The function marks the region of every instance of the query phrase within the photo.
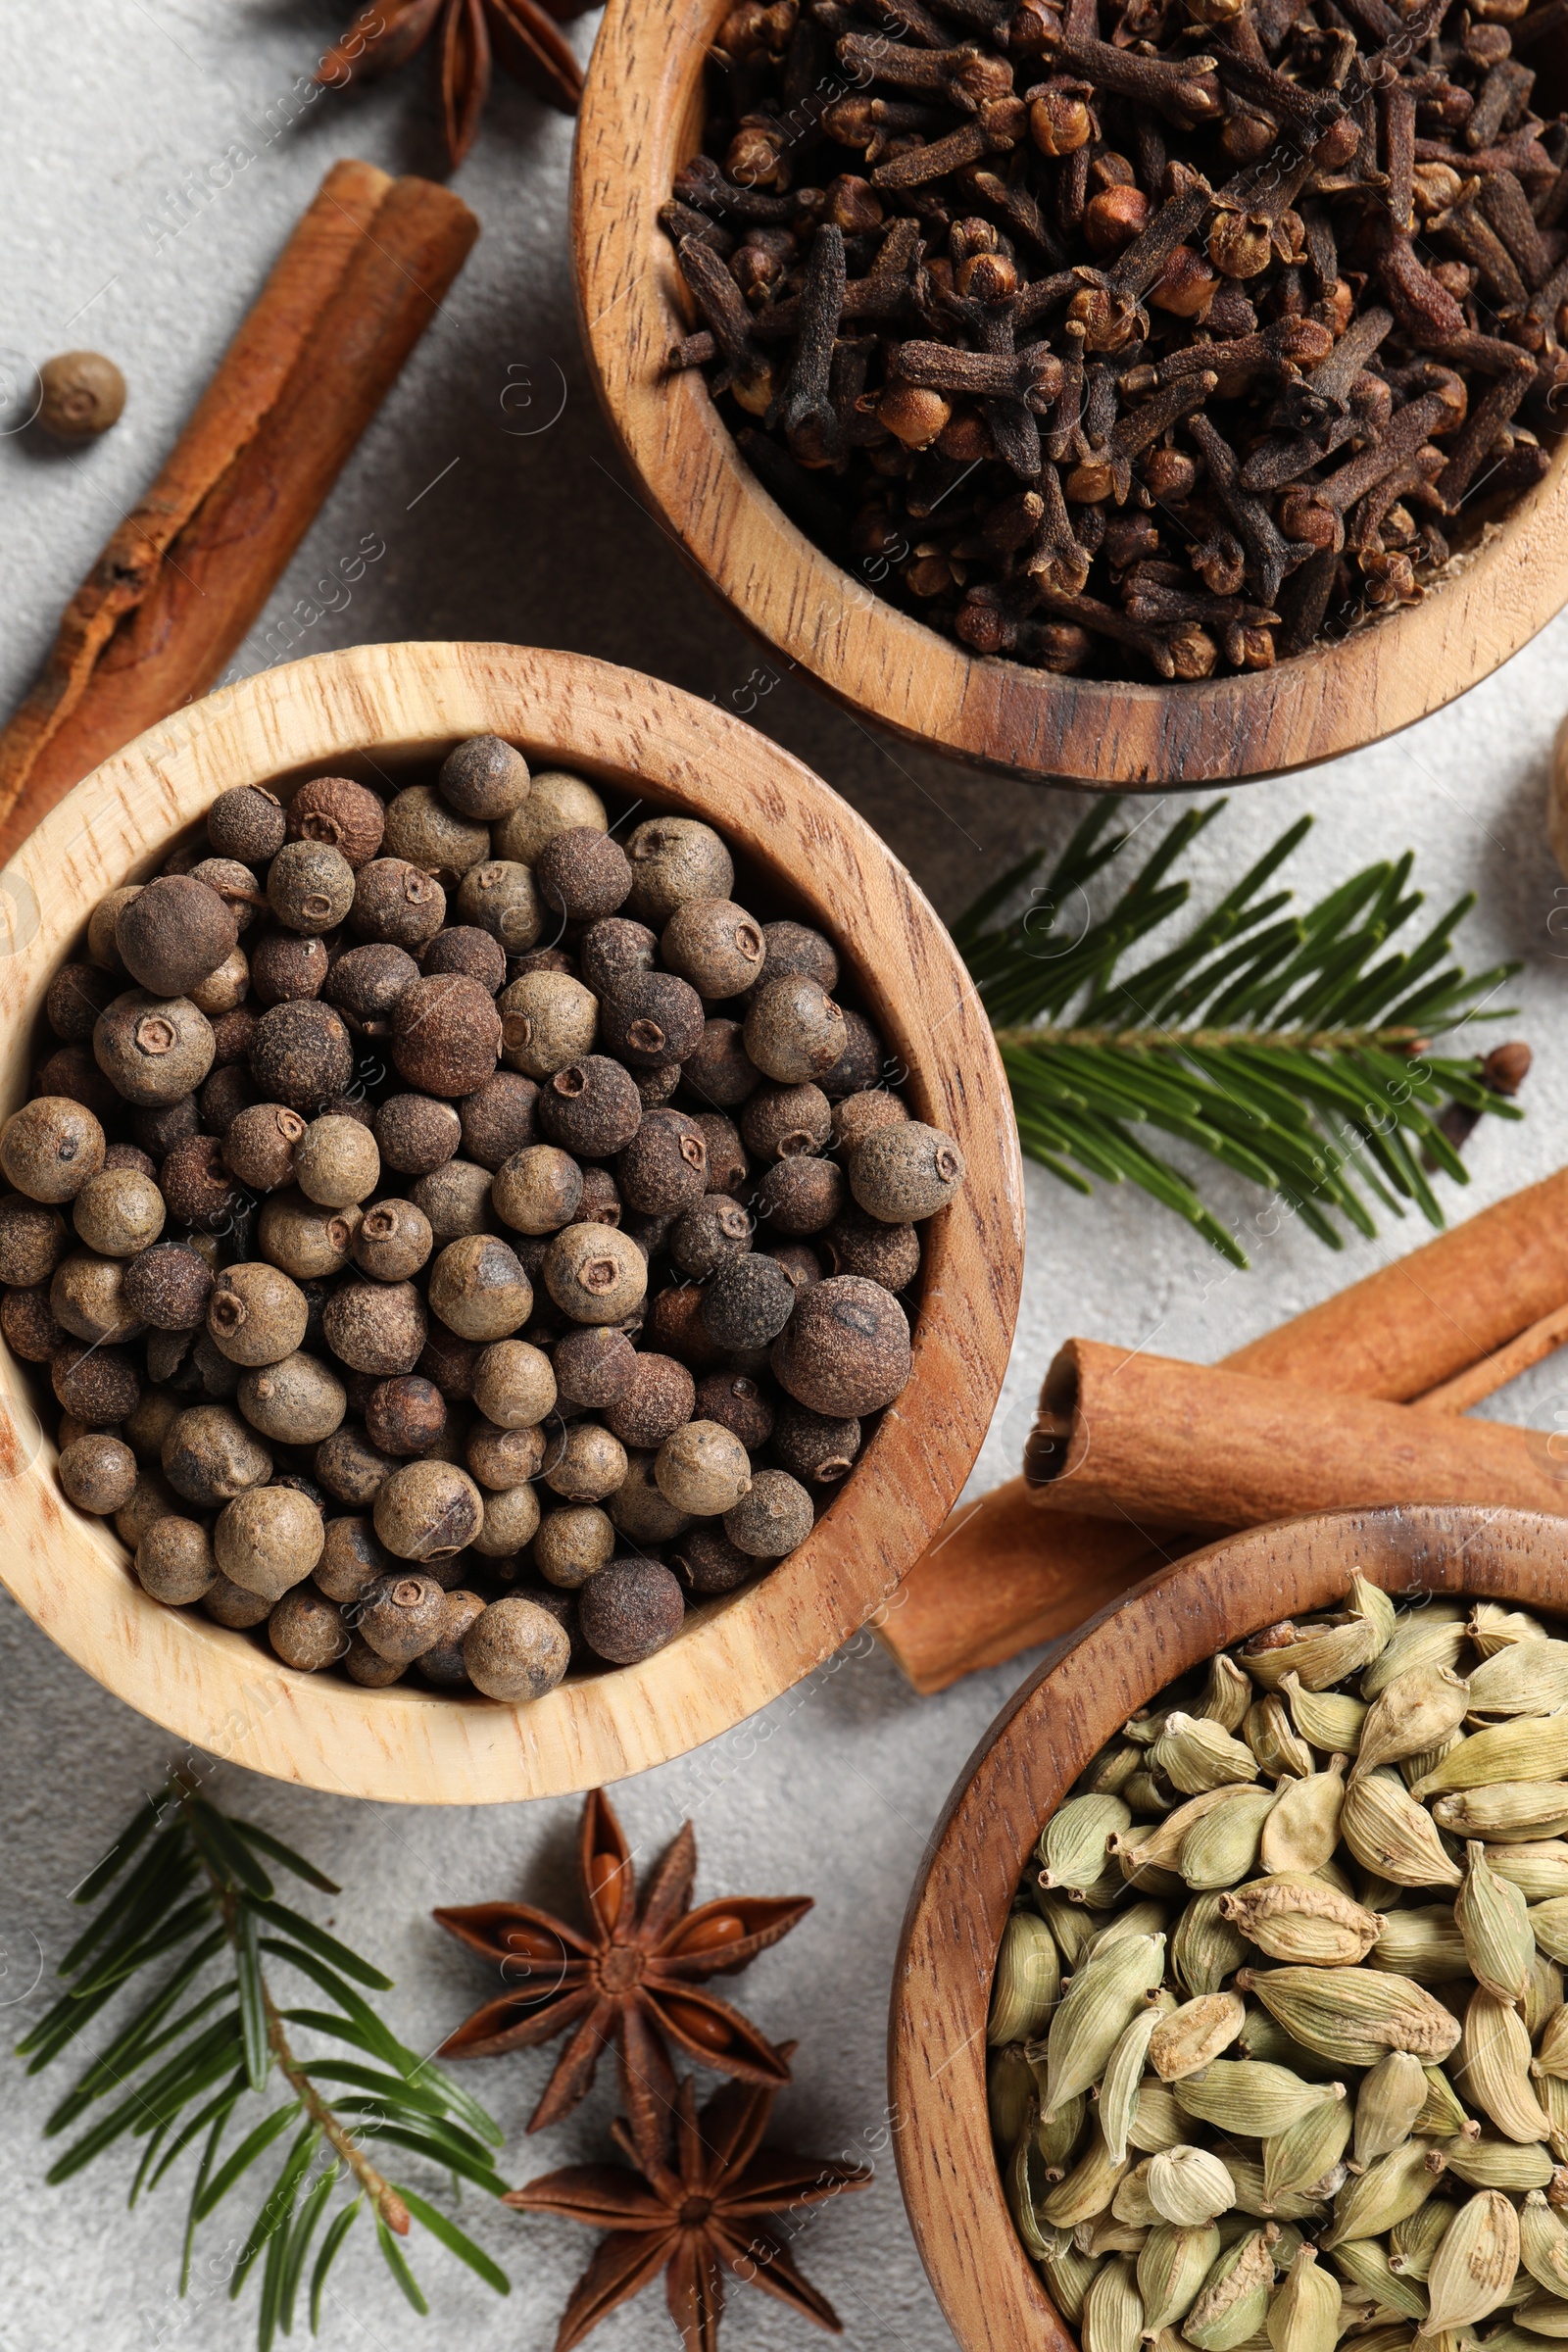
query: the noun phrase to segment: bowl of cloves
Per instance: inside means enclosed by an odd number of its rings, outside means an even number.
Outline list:
[[[906,1917],[893,2004],[890,2061],[903,2186],[926,2268],[963,2352],[1019,2343],[1162,2345],[1170,2352],[1330,2352],[1342,2339],[1380,2352],[1447,2339],[1518,2349],[1556,2331],[1568,2299],[1568,1568],[1559,1522],[1529,1514],[1436,1505],[1334,1514],[1230,1537],[1148,1582],[1060,1644],[1000,1718],[950,1800]]]
[[[474,1803],[604,1784],[719,1735],[798,1680],[887,1601],[968,1475],[1006,1363],[1021,1270],[1020,1178],[1002,1071],[948,935],[882,844],[815,776],[744,725],[654,681],[578,657],[490,645],[366,648],[286,666],[197,704],[95,770],[27,841],[1,882],[6,1068],[0,1118],[0,1465],[9,1538],[0,1574],[36,1622],[113,1691],[194,1744],[315,1787],[401,1801]]]
[[[603,406],[645,491],[686,558],[767,642],[854,710],[956,758],[1031,776],[1124,789],[1265,775],[1332,757],[1399,729],[1490,675],[1568,599],[1568,492],[1555,421],[1567,381],[1568,38],[1553,0],[1289,8],[1267,0],[611,0],[578,122],[574,229],[578,306]]]

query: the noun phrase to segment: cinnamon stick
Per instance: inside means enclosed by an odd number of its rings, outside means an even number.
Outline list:
[[[1227,1367],[1345,1393],[1402,1399],[1419,1397],[1504,1352],[1568,1301],[1568,1169],[1500,1201],[1224,1358]],[[917,1690],[929,1691],[1072,1629],[1105,1600],[1191,1546],[1195,1539],[1143,1518],[1117,1524],[1055,1510],[1042,1514],[1020,1476],[955,1513],[898,1589],[881,1636]],[[1494,1387],[1527,1367],[1523,1359],[1496,1373]]]
[[[78,779],[126,741],[209,687],[247,634],[349,455],[440,305],[478,232],[474,217],[449,190],[416,178],[398,179],[352,160],[334,165],[281,255],[159,477],[118,527],[70,605],[38,681],[0,736],[0,859],[4,858]]]

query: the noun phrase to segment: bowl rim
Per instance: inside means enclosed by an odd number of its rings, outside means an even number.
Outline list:
[[[923,2266],[961,2352],[1013,2352],[1024,2341],[1054,2352],[1079,2352],[1078,2334],[1062,2321],[1014,2231],[987,2121],[985,2031],[997,1949],[1024,1860],[1046,1820],[1106,1739],[1157,1690],[1221,1648],[1277,1619],[1323,1606],[1346,1591],[1352,1566],[1394,1595],[1473,1592],[1568,1611],[1568,1524],[1542,1514],[1465,1505],[1396,1506],[1329,1513],[1230,1535],[1136,1585],[1054,1644],[995,1719],[964,1765],[929,1838],[902,1930],[889,2020],[889,2106],[901,2186]]]
[[[893,1051],[907,1061],[910,1107],[956,1135],[969,1167],[965,1187],[931,1227],[911,1378],[806,1544],[755,1584],[692,1611],[681,1636],[644,1664],[566,1684],[526,1707],[453,1698],[404,1683],[379,1691],[289,1669],[247,1637],[146,1596],[110,1526],[73,1510],[53,1482],[54,1447],[30,1399],[31,1370],[0,1353],[0,1577],[42,1630],[110,1690],[199,1748],[326,1791],[412,1802],[501,1802],[610,1783],[717,1738],[801,1680],[880,1608],[950,1508],[978,1451],[1006,1366],[1022,1273],[1022,1176],[1004,1074],[955,947],[921,893],[872,829],[799,760],[736,718],[656,679],[581,656],[500,645],[429,643],[354,648],[275,667],[186,708],[101,765],[53,810],[0,874],[0,1078],[7,1111],[24,1096],[43,992],[98,898],[123,879],[152,870],[221,788],[435,754],[468,734],[499,731],[530,755],[719,823],[735,848],[777,873],[835,935]]]
[[[755,636],[843,705],[910,742],[962,761],[1039,782],[1140,791],[1275,776],[1356,750],[1417,722],[1493,673],[1568,603],[1568,444],[1557,447],[1549,473],[1444,584],[1415,605],[1268,670],[1186,685],[1066,679],[966,651],[881,599],[809,541],[752,474],[696,369],[664,377],[664,354],[694,315],[658,218],[677,162],[692,150],[702,51],[729,0],[609,0],[587,75],[574,145],[571,214],[574,293],[582,338],[605,416],[657,518],[690,564]]]

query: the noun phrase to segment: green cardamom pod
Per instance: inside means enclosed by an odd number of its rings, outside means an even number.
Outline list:
[[[1423,1886],[1458,1884],[1461,1875],[1445,1848],[1433,1818],[1403,1786],[1396,1773],[1386,1769],[1358,1770],[1348,1783],[1341,1814],[1341,1835],[1355,1860],[1363,1867],[1401,1885]]]
[[[1376,1942],[1383,1924],[1381,1916],[1369,1912],[1323,1882],[1305,1874],[1290,1873],[1262,1879],[1222,1897],[1221,1910],[1242,1935],[1271,1957],[1283,1961],[1325,1968],[1342,1968],[1363,1960]]]
[[[1235,2203],[1234,2185],[1228,2168],[1217,2155],[1188,2143],[1156,2152],[1151,2158],[1147,2179],[1150,2201],[1163,2221],[1182,2227],[1197,2228],[1215,2220]]]
[[[1257,1779],[1257,1760],[1244,1741],[1234,1739],[1220,1724],[1178,1711],[1169,1716],[1162,1734],[1150,1752],[1150,1765],[1183,1794],[1194,1795],[1221,1786]]]
[[[1503,2001],[1521,2002],[1528,1992],[1536,1949],[1535,1922],[1521,1890],[1494,1875],[1487,1862],[1485,1845],[1471,1840],[1466,1846],[1467,1868],[1454,1906],[1454,1920],[1462,1936],[1471,1972],[1479,1984]],[[1565,1934],[1568,1937],[1568,1905],[1565,1901],[1562,1914]],[[1552,1948],[1548,1937],[1542,1939],[1548,1952]]]
[[[1152,2230],[1137,2262],[1137,2284],[1144,2303],[1146,2332],[1152,2334],[1184,2319],[1220,2251],[1219,2232],[1210,2223],[1188,2228],[1163,2223]]]
[[[1352,1756],[1359,1746],[1362,1729],[1368,1709],[1366,1703],[1345,1691],[1331,1690],[1316,1692],[1303,1690],[1296,1673],[1287,1674],[1281,1682],[1280,1693],[1287,1700],[1295,1728],[1312,1748]]]
[[[1033,1912],[1014,1911],[1006,1922],[999,1949],[993,1986],[987,2036],[990,2046],[998,2047],[1030,2039],[1042,2031],[1059,1995],[1060,1974],[1058,1953],[1048,1924]]]
[[[1110,1862],[1110,1838],[1130,1828],[1133,1812],[1122,1796],[1112,1793],[1091,1793],[1070,1798],[1052,1817],[1039,1840],[1040,1884],[1044,1888],[1083,1889],[1094,1884]]]
[[[1414,2340],[1413,2329],[1407,2325],[1394,2323],[1371,2328],[1360,2327],[1357,2331],[1342,2338],[1348,2352],[1408,2352]],[[1361,2311],[1364,2302],[1358,2296],[1356,2308]]]
[[[1568,2336],[1568,2301],[1550,2294],[1535,2293],[1519,2305],[1517,2315],[1521,2327],[1537,2341],[1543,2338],[1562,2339]]]
[[[1111,1852],[1128,1875],[1147,1868],[1175,1870],[1188,1830],[1209,1813],[1235,1799],[1240,1791],[1235,1784],[1203,1790],[1156,1823],[1139,1822],[1110,1839]]]
[[[1524,1611],[1508,1611],[1498,1603],[1482,1601],[1473,1605],[1468,1626],[1469,1637],[1485,1658],[1522,1642],[1546,1640],[1545,1629],[1535,1617]]]
[[[1536,2058],[1532,2066],[1532,2075],[1568,2078],[1568,2008],[1559,2008],[1545,2023],[1541,2034]]]
[[[1144,1752],[1136,1743],[1122,1740],[1110,1742],[1084,1772],[1078,1784],[1080,1792],[1090,1794],[1121,1794],[1129,1778],[1144,1764]]]
[[[1248,1673],[1268,1691],[1278,1691],[1287,1673],[1294,1673],[1307,1690],[1327,1690],[1369,1665],[1387,1645],[1395,1627],[1395,1613],[1389,1597],[1357,1572],[1352,1578],[1345,1614],[1336,1619],[1312,1621],[1296,1630],[1296,1639],[1253,1651],[1250,1642],[1243,1645],[1239,1662]]]
[[[1089,2102],[1086,2094],[1081,2093],[1062,2104],[1054,2114],[1041,2113],[1036,2132],[1036,2145],[1044,2170],[1043,2176],[1049,2187],[1065,2178],[1076,2156],[1088,2118]]]
[[[1470,1709],[1473,1714],[1504,1716],[1553,1713],[1568,1704],[1568,1642],[1543,1639],[1509,1645],[1486,1658],[1470,1677]]]
[[[1163,2081],[1173,2082],[1204,2069],[1236,2040],[1247,2016],[1245,2000],[1236,1992],[1220,1992],[1198,1996],[1159,2021],[1149,2043],[1149,2062]]]
[[[1462,1724],[1468,1705],[1468,1684],[1448,1666],[1417,1669],[1389,1683],[1372,1702],[1364,1721],[1355,1771],[1369,1771],[1434,1747]]]
[[[1036,2095],[1034,2077],[1020,2046],[993,2049],[987,2064],[987,2102],[992,2132],[1000,2148],[1011,2150],[1023,2130],[1029,2108]]]
[[[1333,2352],[1338,2339],[1342,2311],[1342,2294],[1339,2282],[1317,2265],[1316,2248],[1304,2244],[1294,2258],[1284,2281],[1272,2295],[1266,2315],[1267,2336],[1273,2352]]]
[[[1050,2250],[1050,2241],[1041,2230],[1036,2193],[1038,2159],[1033,2148],[1033,2119],[1031,2115],[1009,2158],[1004,2173],[1004,2188],[1009,2211],[1019,2237],[1033,2259],[1044,2262]]]
[[[1111,1943],[1074,1975],[1053,2015],[1048,2039],[1048,2108],[1052,2110],[1098,2080],[1125,2027],[1159,1984],[1163,1972],[1165,1937],[1129,1936]]]
[[[1244,1939],[1220,1912],[1222,1896],[1217,1890],[1196,1895],[1183,1909],[1170,1939],[1171,1969],[1181,1986],[1193,1997],[1218,1991],[1224,1979],[1245,1963],[1247,1948]]]
[[[1188,2115],[1248,2138],[1267,2138],[1285,2130],[1305,2112],[1333,2097],[1345,2098],[1343,2085],[1308,2082],[1285,2068],[1259,2062],[1220,2060],[1209,2066],[1201,2077],[1177,2082],[1174,2086],[1178,2106]]]
[[[1411,1793],[1415,1798],[1504,1784],[1557,1781],[1568,1771],[1568,1716],[1519,1717],[1472,1734],[1448,1754],[1437,1768],[1415,1784]]]
[[[1295,1727],[1284,1697],[1270,1693],[1250,1706],[1244,1725],[1244,1736],[1262,1772],[1271,1779],[1309,1776],[1315,1767],[1310,1747]]]
[[[1182,2331],[1185,2340],[1200,2352],[1231,2352],[1264,2325],[1274,2281],[1272,2246],[1278,2233],[1273,2224],[1252,2230],[1217,2257],[1184,2322]]]
[[[1422,1984],[1447,1983],[1465,1978],[1469,1972],[1468,1956],[1463,1936],[1449,1907],[1397,1908],[1382,1914],[1383,1925],[1368,1959],[1373,1968],[1400,1974]]]
[[[1121,1792],[1135,1814],[1141,1816],[1169,1813],[1175,1799],[1145,1765],[1129,1778]]]
[[[1440,1828],[1464,1838],[1480,1838],[1489,1841],[1534,1841],[1555,1838],[1568,1829],[1568,1787],[1559,1782],[1521,1779],[1443,1795],[1432,1808],[1432,1817]]]
[[[1148,2227],[1135,2227],[1116,2219],[1113,2211],[1109,2214],[1102,2214],[1078,2226],[1073,2233],[1074,2241],[1082,2251],[1094,2256],[1129,2254],[1136,2258],[1147,2241]],[[1122,2189],[1128,2184],[1124,2179]]]
[[[1429,2312],[1421,2332],[1424,2337],[1476,2323],[1502,2304],[1518,2271],[1520,2256],[1520,2230],[1516,2213],[1505,2194],[1491,2190],[1478,2192],[1462,2207],[1440,2242],[1428,2276]]]
[[[1444,2143],[1449,2170],[1470,2187],[1515,2192],[1549,2186],[1555,2170],[1550,2151],[1542,2141],[1517,2142],[1488,2134],[1472,2140],[1460,2134]]]
[[[1433,1746],[1400,1759],[1396,1768],[1406,1788],[1411,1790],[1440,1765],[1452,1751],[1463,1743],[1464,1734],[1456,1728]]]
[[[1413,2213],[1426,2201],[1446,2168],[1446,2160],[1436,2143],[1411,2139],[1374,2162],[1359,2176],[1348,2180],[1336,2197],[1333,2222],[1319,2242],[1327,2248],[1346,2239],[1385,2236],[1398,2221]]]
[[[1516,1841],[1487,1847],[1488,1864],[1498,1877],[1519,1887],[1531,1905],[1568,1895],[1568,1843],[1560,1839]]]
[[[1181,1893],[1181,1881],[1172,1874],[1160,1872],[1128,1873],[1118,1857],[1109,1860],[1098,1877],[1083,1887],[1067,1889],[1068,1901],[1102,1913],[1114,1910],[1124,1899],[1130,1883],[1150,1896],[1175,1896]],[[1097,1934],[1104,1921],[1095,1921],[1094,1928]]]
[[[1528,2031],[1513,2004],[1479,1985],[1467,2003],[1457,2058],[1450,2070],[1460,2095],[1481,2109],[1507,2138],[1520,2142],[1545,2139],[1550,2126],[1533,2093],[1530,2072],[1532,2052]]]
[[[1401,2145],[1411,2133],[1426,2104],[1428,2092],[1426,2076],[1419,2059],[1408,2051],[1392,2050],[1363,2078],[1355,2098],[1354,2157],[1363,2170]]]
[[[1557,2165],[1568,2164],[1568,2081],[1554,2074],[1541,2076],[1536,2092],[1549,2121],[1548,2148]]]
[[[1271,1971],[1239,1971],[1236,1988],[1252,1992],[1295,2038],[1340,2066],[1372,2066],[1388,2048],[1407,2048],[1423,2059],[1444,2059],[1459,2040],[1459,2022],[1409,1978],[1363,1968],[1325,1970],[1285,1966]]]
[[[1564,2004],[1564,1975],[1562,1965],[1539,1950],[1532,1964],[1522,2011],[1528,2034],[1534,2043],[1550,2016]]]
[[[1082,1952],[1080,1965],[1093,1959],[1110,1943],[1123,1936],[1136,1935],[1154,1936],[1164,1933],[1168,1916],[1165,1906],[1154,1901],[1141,1900],[1127,1905],[1113,1913],[1094,1934]]]
[[[1330,2099],[1308,2110],[1283,2132],[1265,2138],[1262,2150],[1264,2191],[1271,2204],[1293,2192],[1321,2195],[1319,2184],[1337,2170],[1344,2155],[1351,2128],[1351,2111],[1348,2099]]]
[[[1122,2222],[1145,2229],[1158,2225],[1163,2218],[1152,2204],[1148,2194],[1148,2172],[1152,2158],[1143,2158],[1132,2165],[1119,2183],[1114,2194],[1112,2209],[1114,2215]]]
[[[1360,1694],[1364,1700],[1373,1701],[1389,1684],[1403,1675],[1423,1667],[1455,1665],[1465,1650],[1466,1631],[1463,1608],[1451,1602],[1434,1601],[1401,1619],[1386,1648],[1360,1677]]]
[[[1065,1970],[1074,1971],[1080,1966],[1088,1946],[1099,1931],[1100,1924],[1080,1905],[1072,1904],[1062,1892],[1041,1889],[1034,1884],[1033,1899],[1037,1910],[1050,1926]]]
[[[1193,1826],[1183,1839],[1178,1868],[1188,1889],[1209,1891],[1233,1885],[1255,1868],[1263,1831],[1277,1801],[1273,1789],[1242,1786],[1235,1790],[1233,1801]]]
[[[1527,2193],[1520,2214],[1520,2246],[1522,2263],[1533,2278],[1550,2294],[1568,2297],[1568,2227],[1550,2207],[1544,2192],[1538,2189]]]
[[[1333,1753],[1327,1771],[1286,1781],[1263,1824],[1259,1852],[1264,1869],[1271,1874],[1315,1872],[1331,1860],[1339,1840],[1341,1812],[1345,1795],[1345,1754]]]
[[[1556,1896],[1527,1908],[1528,1928],[1534,1941],[1552,1958],[1558,1961],[1568,1961],[1568,1896]]]
[[[1084,2298],[1081,2325],[1084,2352],[1138,2352],[1144,2328],[1144,2307],[1136,2285],[1133,2264],[1126,2256],[1119,2256],[1105,2262],[1092,2278]]]
[[[1323,2222],[1329,2217],[1326,2203],[1304,2191],[1281,2189],[1272,2199],[1268,2193],[1264,2166],[1260,2158],[1243,2154],[1238,2147],[1227,2145],[1223,2159],[1232,2183],[1234,2205],[1239,2213],[1271,2220],[1278,2226],[1299,2221]],[[1337,2100],[1330,2103],[1337,2106],[1344,2103]],[[1222,2223],[1222,2236],[1227,2226]]]
[[[1331,2259],[1340,2275],[1367,2292],[1375,2302],[1420,2324],[1426,2320],[1428,2305],[1426,2290],[1415,2281],[1401,2278],[1391,2269],[1387,2251],[1377,2240],[1353,2240],[1341,2244],[1332,2251]]]
[[[1454,2217],[1456,2207],[1443,2198],[1432,2198],[1396,2224],[1391,2231],[1389,2254],[1391,2266],[1398,2275],[1418,2280],[1426,2278],[1438,2245]]]
[[[1226,1652],[1219,1652],[1210,1660],[1203,1692],[1190,1710],[1194,1716],[1217,1722],[1228,1734],[1238,1732],[1255,1695],[1250,1679]]]
[[[1141,2084],[1129,2132],[1129,2145],[1143,2154],[1153,2154],[1186,2141],[1187,2124],[1168,2087],[1150,2075]]]
[[[1052,2299],[1064,2322],[1075,2328],[1081,2325],[1084,2302],[1088,2288],[1099,2268],[1098,2259],[1083,2255],[1074,2247],[1069,2236],[1061,2249],[1041,2258]]]
[[[1129,2132],[1133,2122],[1152,2035],[1166,2022],[1152,2006],[1134,2016],[1123,2032],[1108,2060],[1098,2091],[1098,2121],[1112,2161],[1120,2162],[1127,2154]]]
[[[1070,2173],[1053,2186],[1039,2209],[1043,2223],[1069,2229],[1108,2209],[1130,2163],[1124,2158],[1119,2164],[1111,2159],[1097,2125],[1089,2142]]]
[[[1415,2134],[1427,2137],[1448,2137],[1463,2133],[1470,2141],[1478,2137],[1481,2126],[1469,2118],[1442,2067],[1428,2064],[1422,2068],[1427,2087],[1425,2102],[1411,2128]]]

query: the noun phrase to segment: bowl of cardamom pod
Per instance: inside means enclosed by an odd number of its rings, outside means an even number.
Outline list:
[[[963,2352],[1030,2343],[1094,2352],[1335,2352],[1478,2347],[1526,2352],[1568,2330],[1568,1532],[1537,1515],[1435,1505],[1335,1514],[1230,1537],[1149,1581],[1055,1648],[987,1736],[938,1825],[906,1919],[891,2012],[890,2070],[902,2185],[929,2277]]]

